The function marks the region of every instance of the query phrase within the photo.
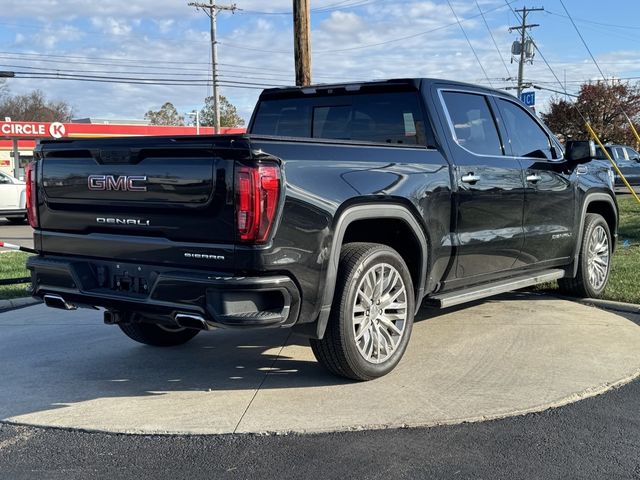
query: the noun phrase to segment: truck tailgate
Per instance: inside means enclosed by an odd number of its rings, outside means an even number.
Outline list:
[[[250,150],[247,140],[241,136],[225,136],[214,139],[210,137],[155,137],[44,142],[38,149],[39,167],[39,217],[41,229],[57,233],[130,235],[174,242],[232,244],[235,238],[234,217],[233,176],[235,160],[250,157]]]

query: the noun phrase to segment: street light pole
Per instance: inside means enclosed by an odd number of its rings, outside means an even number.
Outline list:
[[[195,117],[196,127],[196,135],[200,135],[200,112],[199,110],[195,110],[191,112],[186,113],[190,116]]]

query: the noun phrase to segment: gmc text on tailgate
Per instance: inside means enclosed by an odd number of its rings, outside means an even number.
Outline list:
[[[597,298],[607,283],[616,237],[618,217],[610,169],[598,161],[589,162],[591,149],[578,142],[564,150],[547,128],[520,102],[504,92],[456,82],[428,79],[401,80],[265,90],[261,95],[246,135],[96,139],[45,141],[37,147],[35,161],[28,167],[28,213],[38,254],[29,259],[34,294],[49,306],[65,309],[84,307],[104,309],[105,323],[118,325],[126,335],[143,344],[162,346],[182,344],[203,330],[226,328],[288,327],[308,337],[316,359],[334,374],[358,380],[376,379],[392,370],[401,359],[410,337],[415,313],[423,302],[443,308],[556,279],[564,293]]]

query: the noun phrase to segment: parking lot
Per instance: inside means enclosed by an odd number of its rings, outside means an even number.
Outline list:
[[[28,224],[18,225],[11,224],[4,218],[0,217],[0,240],[26,247],[33,248],[33,240],[32,229]]]
[[[0,461],[7,478],[28,478],[36,471],[50,478],[84,478],[89,475],[106,478],[118,473],[117,456],[135,448],[139,459],[129,476],[155,473],[155,478],[169,478],[189,471],[192,478],[203,478],[202,463],[219,476],[247,478],[259,470],[266,477],[295,478],[321,468],[331,479],[361,471],[361,478],[379,478],[370,462],[413,475],[419,472],[475,478],[479,471],[498,479],[500,472],[547,472],[527,478],[550,478],[550,471],[573,473],[595,468],[587,457],[563,464],[561,451],[589,451],[608,440],[611,452],[598,451],[598,468],[609,466],[632,476],[631,450],[639,438],[619,436],[636,421],[632,406],[637,398],[637,382],[624,386],[640,372],[640,329],[636,323],[614,313],[540,295],[514,294],[437,315],[427,308],[421,311],[407,355],[396,372],[368,384],[343,381],[324,372],[314,361],[307,346],[284,331],[270,330],[248,334],[220,331],[201,335],[190,344],[164,351],[131,343],[117,328],[103,325],[98,311],[57,312],[41,305],[0,313],[0,360],[4,370],[0,401]],[[504,461],[496,458],[496,451],[520,455]],[[193,460],[182,466],[178,451],[183,451]],[[601,415],[615,416],[605,429]],[[313,459],[310,463],[300,462],[298,454]],[[584,434],[596,428],[602,432],[597,436]],[[281,435],[254,436],[269,432]],[[38,454],[28,453],[37,445]]]
[[[103,325],[100,312],[85,310],[62,312],[39,305],[0,314],[0,361],[4,366],[4,388],[0,393],[0,419],[16,423],[126,433],[164,434],[283,433],[310,433],[370,429],[429,426],[491,419],[539,411],[577,401],[631,381],[640,373],[640,328],[620,316],[575,303],[536,295],[516,294],[443,313],[423,308],[401,369],[373,382],[355,383],[329,375],[315,362],[305,340],[292,337],[287,330],[266,330],[250,332],[222,331],[201,334],[195,341],[182,347],[166,349],[146,347],[133,343],[116,328]],[[370,398],[385,398],[384,402],[361,403]]]

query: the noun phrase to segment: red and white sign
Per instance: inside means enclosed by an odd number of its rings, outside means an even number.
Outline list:
[[[34,122],[0,122],[0,137],[20,138],[49,137],[48,127],[53,124]]]
[[[59,122],[54,122],[49,125],[49,133],[52,137],[57,139],[65,136],[66,130],[65,125]]]

